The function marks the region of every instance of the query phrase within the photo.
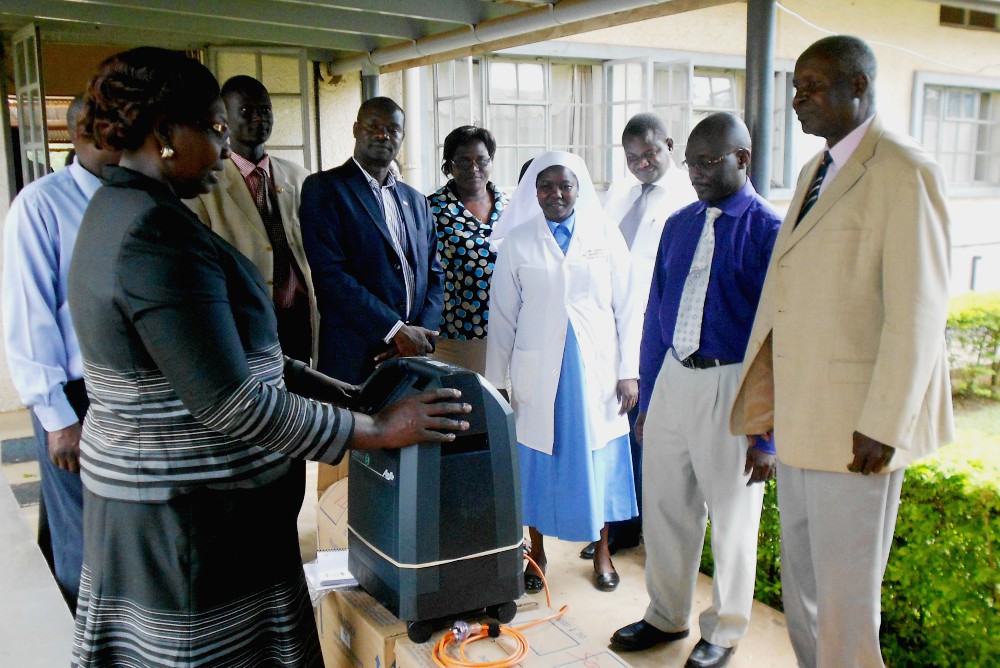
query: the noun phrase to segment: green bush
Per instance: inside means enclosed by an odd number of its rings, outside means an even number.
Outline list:
[[[907,667],[1000,666],[1000,543],[1000,471],[993,460],[964,459],[974,448],[950,449],[907,470],[893,545],[883,585],[882,598],[883,615],[882,648],[886,663],[893,668]],[[780,575],[780,531],[774,480],[767,484],[760,528],[755,599],[782,611]],[[713,562],[707,539],[700,570],[711,575]]]
[[[980,462],[937,456],[908,469],[893,546],[883,585],[883,652],[889,666],[1000,666],[1000,554],[1000,527],[1000,492],[997,469]]]
[[[984,293],[970,293],[951,299],[947,323],[947,334],[950,364],[955,382],[954,389],[955,396],[1000,396],[1000,291]]]

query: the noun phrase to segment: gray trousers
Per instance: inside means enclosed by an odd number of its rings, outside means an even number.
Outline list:
[[[800,469],[779,463],[777,475],[779,510],[781,518],[781,576],[786,620],[791,641],[800,666],[807,668],[879,668],[884,666],[879,643],[881,585],[892,541],[904,474],[903,468],[888,474],[864,475],[847,472],[845,463],[844,473]]]
[[[646,585],[651,600],[643,619],[662,631],[676,631],[688,628],[707,520],[712,519],[712,547],[715,564],[712,605],[700,614],[700,633],[706,641],[725,647],[734,647],[748,629],[755,581],[757,536],[763,496],[763,484],[748,485],[744,470],[747,442],[745,437],[729,433],[729,417],[737,386],[740,364],[704,369],[687,369],[668,353],[654,385],[644,429],[643,458],[643,532],[646,549]]]

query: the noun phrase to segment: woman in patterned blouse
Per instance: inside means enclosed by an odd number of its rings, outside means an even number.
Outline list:
[[[490,250],[489,239],[492,229],[509,199],[489,180],[496,148],[495,138],[488,130],[472,126],[462,126],[449,133],[444,142],[442,172],[451,178],[445,186],[428,197],[437,227],[439,258],[445,270],[445,293],[444,322],[434,357],[443,361],[465,367],[482,374],[485,369],[489,287],[496,255]]]

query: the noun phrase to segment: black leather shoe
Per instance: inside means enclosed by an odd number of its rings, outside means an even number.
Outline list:
[[[526,569],[523,576],[524,582],[524,588],[526,593],[536,593],[542,591],[544,588],[544,582],[537,572],[529,565]],[[544,565],[542,568],[542,573],[546,572]]]
[[[670,642],[685,638],[690,632],[686,630],[671,632],[662,631],[644,620],[623,627],[615,632],[611,639],[611,643],[614,649],[622,651],[636,651],[645,650],[662,643]]]
[[[722,668],[727,665],[733,653],[735,648],[718,646],[710,643],[704,639],[700,639],[691,653],[685,665],[685,668]]]
[[[615,572],[608,573],[595,573],[595,585],[598,590],[605,592],[612,592],[616,590],[620,582],[619,575]]]
[[[593,541],[583,548],[579,554],[580,558],[586,560],[591,560],[593,559],[596,547],[596,541]],[[609,545],[609,553],[612,557],[618,552],[619,546],[612,541]],[[633,547],[639,543],[633,545],[624,547]]]

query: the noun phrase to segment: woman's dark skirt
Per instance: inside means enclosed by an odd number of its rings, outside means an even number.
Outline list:
[[[76,621],[73,666],[200,666],[227,667],[282,666],[305,667],[322,666],[314,619],[303,575],[295,522],[304,493],[302,466],[297,462],[283,478],[255,490],[196,490],[163,503],[138,503],[105,499],[84,490],[84,562]]]

